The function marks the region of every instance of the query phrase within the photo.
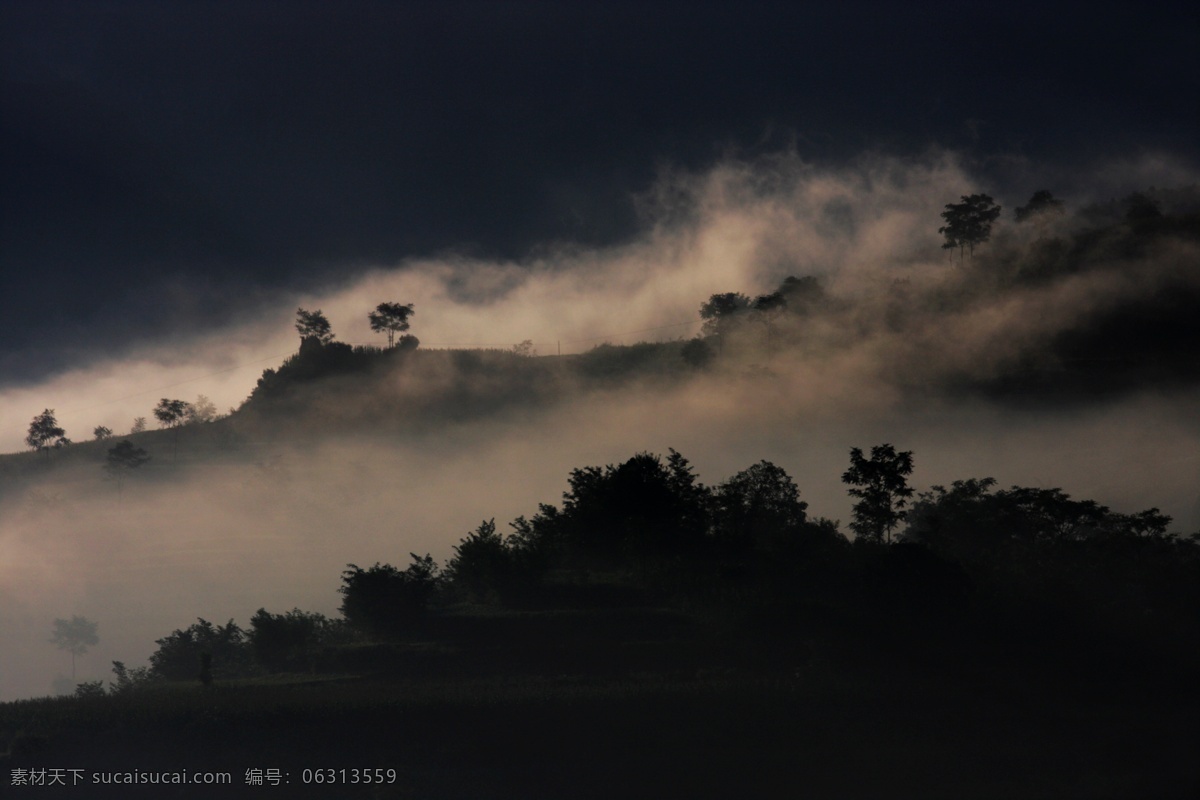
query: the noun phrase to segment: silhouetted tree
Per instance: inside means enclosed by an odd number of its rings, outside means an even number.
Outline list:
[[[97,623],[80,616],[73,616],[70,620],[62,619],[54,619],[54,632],[50,641],[58,648],[70,652],[72,656],[72,683],[76,679],[76,656],[85,654],[90,646],[98,645]]]
[[[968,248],[971,256],[975,245],[985,242],[990,236],[992,223],[1000,216],[1001,208],[990,196],[983,194],[975,194],[968,196],[962,196],[962,203],[947,204],[941,215],[947,224],[937,230],[945,236],[944,249],[959,248],[961,259],[963,248]]]
[[[251,619],[251,626],[246,635],[255,658],[259,664],[269,670],[276,671],[291,669],[311,669],[324,635],[332,623],[322,614],[305,612],[298,609],[282,614],[272,614],[260,608]]]
[[[155,677],[150,667],[140,667],[128,668],[122,661],[113,661],[113,672],[117,679],[111,686],[111,694],[123,694],[143,688],[155,681]]]
[[[45,409],[42,413],[34,417],[28,429],[28,434],[25,440],[27,445],[36,451],[45,450],[53,444],[58,447],[58,442],[65,440],[65,430],[58,425],[53,409]]]
[[[109,428],[105,426],[96,426],[93,431],[95,441],[102,441],[112,437],[113,431]]]
[[[752,307],[754,317],[764,325],[766,333],[766,344],[768,353],[773,349],[775,324],[777,320],[787,309],[787,302],[783,294],[778,292],[760,296],[754,300]]]
[[[103,680],[97,680],[95,681],[88,681],[80,682],[75,688],[74,697],[85,698],[104,697]]]
[[[408,320],[410,316],[414,314],[414,307],[412,303],[404,304],[393,302],[386,302],[378,305],[376,309],[368,314],[371,330],[375,332],[381,332],[386,331],[388,339],[388,347],[393,347],[395,335],[408,330],[410,326]]]
[[[753,302],[746,296],[740,293],[731,292],[712,295],[709,300],[702,304],[699,312],[701,317],[705,321],[702,327],[702,334],[709,336],[722,336],[730,331],[735,322],[743,318],[750,310]]]
[[[163,397],[154,410],[154,417],[166,428],[173,428],[182,424],[187,419],[191,406],[186,402],[178,399],[172,400]]]
[[[162,398],[153,413],[156,418],[162,426],[172,430],[173,462],[177,459],[178,428],[187,421],[191,405],[183,400]]]
[[[737,550],[743,550],[758,546],[768,550],[776,548],[785,537],[796,532],[806,521],[807,502],[799,500],[799,489],[786,471],[770,462],[764,460],[738,473],[716,488],[713,494],[714,516],[714,534],[718,541]]]
[[[562,512],[553,516],[554,531],[570,560],[585,566],[611,567],[638,557],[668,555],[673,558],[695,549],[703,540],[709,524],[709,491],[697,482],[688,460],[672,449],[666,463],[657,455],[643,452],[616,466],[590,467],[573,470],[569,478],[570,491],[565,493]]]
[[[1154,507],[1134,514],[1116,513],[1092,500],[1075,500],[1057,488],[1014,487],[994,492],[994,479],[956,480],[950,488],[936,486],[921,494],[911,510],[904,539],[924,546],[946,559],[961,565],[1001,608],[1022,617],[1032,613],[1040,620],[1062,619],[1069,627],[1114,634],[1141,652],[1141,643],[1152,646],[1147,651],[1173,652],[1194,659],[1200,654],[1200,543],[1167,532],[1171,519]]]
[[[340,610],[347,622],[356,629],[378,635],[393,635],[401,633],[409,622],[418,617],[425,611],[437,588],[437,565],[429,555],[422,557],[412,553],[413,562],[404,572],[389,564],[376,564],[369,569],[363,569],[351,563],[342,574],[343,585],[337,591],[344,596]]]
[[[323,314],[321,310],[309,311],[298,307],[295,326],[301,337],[302,341],[311,338],[317,340],[321,345],[329,344],[334,338],[329,321]]]
[[[169,636],[156,640],[159,649],[149,659],[154,675],[171,680],[195,680],[199,669],[203,668],[203,656],[210,655],[210,675],[221,678],[247,674],[250,664],[250,654],[245,635],[241,628],[231,619],[225,626],[216,626],[201,618],[187,629],[173,631]]]
[[[1027,205],[1015,208],[1015,218],[1017,222],[1021,222],[1032,219],[1044,214],[1061,214],[1063,210],[1063,202],[1053,197],[1052,193],[1046,190],[1039,190],[1033,194]]]
[[[842,481],[851,486],[847,493],[860,499],[853,507],[851,527],[857,535],[869,540],[890,542],[894,527],[906,517],[905,507],[913,492],[906,479],[913,471],[912,451],[896,452],[891,444],[872,447],[870,459],[865,458],[860,448],[852,448],[850,452],[851,466],[842,476]]]
[[[447,564],[446,577],[457,591],[473,602],[487,602],[502,601],[509,595],[514,574],[515,554],[506,544],[502,535],[498,533],[493,519],[481,523],[476,530],[465,537],[453,548],[454,556]]]
[[[130,434],[136,434],[144,432],[147,428],[146,417],[136,417],[133,422],[130,430]]]
[[[104,470],[117,482],[118,496],[120,497],[125,477],[151,459],[143,448],[136,447],[128,440],[123,440],[113,447],[108,449]]]

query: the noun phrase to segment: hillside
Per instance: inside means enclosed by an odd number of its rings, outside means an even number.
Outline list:
[[[1193,210],[1164,211],[1145,194],[1106,206],[1093,206],[1070,216],[1052,209],[1006,228],[969,258],[952,250],[948,267],[879,269],[852,283],[834,276],[790,276],[766,293],[753,298],[740,287],[698,302],[706,325],[696,339],[629,345],[603,344],[579,355],[549,356],[498,350],[422,350],[415,339],[391,350],[311,340],[277,368],[267,369],[238,411],[200,433],[194,429],[172,432],[172,442],[209,449],[276,437],[340,432],[403,433],[514,414],[527,416],[603,392],[669,392],[686,385],[710,393],[747,380],[784,390],[814,378],[917,398],[978,398],[1030,407],[1093,403],[1147,391],[1180,391],[1200,384],[1200,317],[1200,215]],[[46,462],[98,461],[100,449],[75,437],[74,453],[57,452]],[[34,462],[24,455],[0,456],[0,475],[15,475]],[[1158,193],[1180,209],[1191,209],[1189,193]],[[161,446],[163,434],[150,431],[131,440]]]
[[[231,797],[277,791],[250,778],[290,780],[287,796],[414,797],[766,796],[776,790],[839,797],[1191,797],[1200,782],[1189,755],[1200,742],[1193,675],[1200,666],[1200,541],[1194,513],[1195,400],[1200,384],[1200,216],[1133,203],[1071,216],[1053,214],[1012,226],[954,260],[841,275],[787,275],[761,295],[730,291],[697,299],[703,331],[693,339],[597,347],[578,355],[535,356],[528,348],[429,350],[406,337],[393,349],[306,338],[229,416],[0,457],[0,597],[6,690],[28,699],[0,704],[0,754],[9,782],[40,769],[229,772]],[[101,639],[71,658],[72,679],[43,631],[66,616],[96,617]],[[41,697],[53,682],[76,696]],[[208,796],[193,785],[174,796]]]

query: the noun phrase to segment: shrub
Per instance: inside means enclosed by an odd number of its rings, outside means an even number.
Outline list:
[[[351,563],[343,573],[343,585],[338,589],[344,598],[340,609],[348,624],[358,630],[375,635],[394,635],[400,633],[410,622],[423,614],[438,588],[437,565],[429,555],[422,557],[412,553],[413,563],[403,571],[389,564],[376,564],[369,569],[363,569]]]
[[[284,614],[272,614],[260,608],[251,619],[251,626],[247,636],[253,655],[258,664],[271,671],[296,670],[311,670],[331,623],[324,615],[294,609]]]
[[[185,630],[177,630],[165,638],[156,641],[160,648],[150,656],[151,670],[156,676],[173,680],[190,680],[199,677],[204,655],[211,656],[211,676],[223,678],[247,674],[250,670],[250,654],[244,633],[231,619],[225,626],[215,626],[202,618]]]

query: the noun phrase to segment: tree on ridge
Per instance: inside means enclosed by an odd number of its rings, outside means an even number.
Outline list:
[[[967,248],[973,258],[973,247],[986,241],[990,236],[992,223],[1000,216],[1001,208],[988,194],[974,194],[969,196],[962,196],[962,202],[957,204],[947,204],[941,215],[947,224],[937,230],[944,235],[946,240],[942,249],[959,248],[961,261],[963,249]]]
[[[853,520],[850,525],[857,535],[871,540],[891,542],[892,532],[896,525],[907,517],[907,513],[904,509],[913,492],[906,479],[913,471],[912,451],[897,452],[890,443],[872,447],[870,459],[865,458],[861,449],[856,447],[850,450],[851,466],[842,476],[842,481],[851,486],[847,493],[860,499],[853,507]]]
[[[173,461],[177,459],[178,428],[188,420],[192,405],[183,400],[162,398],[153,413],[157,420],[165,427],[173,431],[172,441],[173,445]]]
[[[65,437],[65,430],[58,425],[53,409],[45,409],[42,413],[34,417],[30,424],[25,442],[35,451],[46,450],[52,443],[56,448],[71,443]]]
[[[330,323],[320,309],[309,311],[298,307],[295,326],[301,337],[302,341],[314,337],[320,344],[325,345],[333,341],[333,336]]]
[[[415,313],[413,303],[403,304],[392,302],[379,303],[376,309],[368,314],[371,330],[375,332],[386,332],[388,339],[388,348],[394,347],[395,335],[408,330],[410,326],[408,321],[409,317]]]

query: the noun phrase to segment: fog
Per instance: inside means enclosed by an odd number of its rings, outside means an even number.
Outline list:
[[[593,250],[552,242],[520,262],[496,263],[453,253],[378,267],[314,294],[280,296],[247,321],[212,336],[178,336],[0,395],[0,450],[20,451],[28,420],[48,406],[77,442],[98,424],[122,434],[162,397],[210,396],[222,411],[243,402],[261,371],[295,352],[294,309],[322,308],[341,342],[381,345],[382,335],[370,332],[365,314],[381,301],[413,302],[421,348],[508,347],[530,339],[541,355],[581,353],[597,344],[686,339],[698,333],[700,303],[717,292],[766,293],[788,275],[816,275],[837,302],[805,322],[796,347],[772,352],[735,339],[713,368],[616,386],[566,382],[551,401],[473,418],[368,434],[331,434],[315,423],[299,437],[243,437],[225,447],[182,447],[176,462],[165,435],[144,443],[155,460],[118,493],[94,459],[57,469],[28,467],[18,489],[0,493],[0,699],[46,694],[55,675],[70,675],[70,656],[49,644],[53,619],[80,614],[99,622],[100,644],[79,659],[79,680],[109,678],[112,659],[142,665],[158,639],[201,618],[244,625],[258,608],[337,613],[340,573],[347,563],[406,565],[411,552],[449,559],[453,545],[483,520],[495,518],[499,527],[561,499],[571,469],[674,448],[691,460],[702,482],[716,484],[764,458],[792,474],[812,514],[847,521],[850,505],[840,480],[849,449],[887,442],[915,453],[917,490],[967,477],[995,477],[1000,484],[1054,487],[1127,513],[1157,506],[1189,533],[1200,526],[1200,390],[1147,388],[1085,403],[1003,405],[949,389],[959,379],[984,379],[1037,356],[1051,338],[1130,298],[1149,298],[1172,281],[1200,282],[1196,246],[1178,243],[1135,257],[1115,254],[1093,271],[990,295],[975,263],[965,267],[941,248],[939,212],[962,195],[982,190],[953,153],[935,152],[911,161],[873,155],[841,168],[817,168],[788,153],[752,162],[728,161],[702,173],[665,172],[639,201],[644,233],[624,246]],[[1125,187],[1120,176],[1171,186],[1194,182],[1194,175],[1165,156],[1095,168],[1094,195],[1069,197],[1072,208]],[[1070,215],[1022,230],[1009,221],[1039,183],[1018,197],[996,197],[1006,208],[990,242],[976,253],[979,265],[1078,222]],[[402,377],[370,383],[370,391],[418,397],[434,394],[455,376],[420,373],[424,386]],[[942,310],[938,298],[974,298]],[[320,403],[351,402],[331,391]]]

